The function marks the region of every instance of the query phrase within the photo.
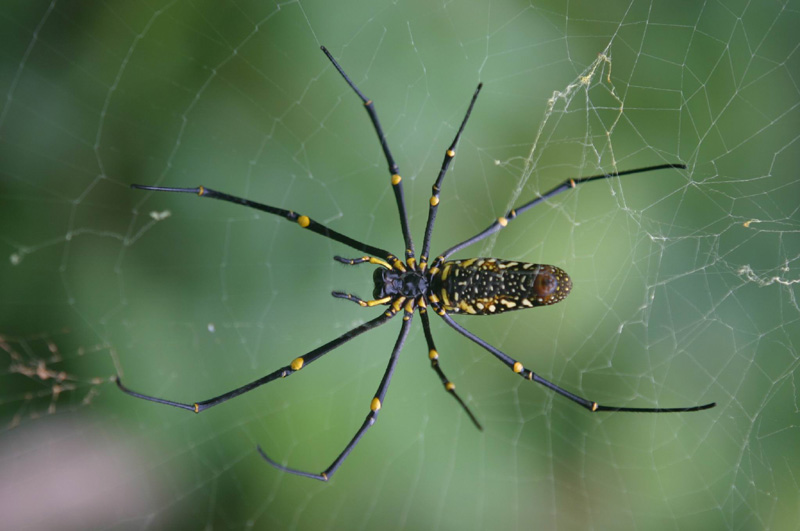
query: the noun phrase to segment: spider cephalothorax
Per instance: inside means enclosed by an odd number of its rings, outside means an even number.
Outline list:
[[[338,457],[322,473],[312,473],[288,467],[273,460],[258,446],[259,453],[270,464],[283,471],[306,477],[327,481],[339,467],[377,418],[409,330],[413,315],[418,311],[422,324],[431,365],[444,387],[465,411],[477,428],[482,429],[475,416],[455,391],[455,385],[447,379],[440,367],[427,312],[428,304],[453,329],[485,349],[519,376],[538,383],[590,411],[612,411],[657,413],[697,411],[714,407],[715,403],[679,408],[645,408],[604,406],[574,394],[543,378],[503,352],[465,329],[451,318],[450,314],[487,315],[557,303],[570,293],[572,282],[564,271],[553,266],[489,258],[479,258],[447,261],[449,256],[503,229],[516,217],[539,203],[584,183],[667,168],[686,168],[680,164],[664,164],[620,172],[612,172],[588,177],[567,179],[556,187],[498,218],[484,230],[445,251],[428,264],[429,249],[444,176],[455,154],[455,149],[481,89],[480,83],[452,143],[446,151],[438,177],[433,185],[427,222],[419,262],[416,261],[399,170],[392,156],[372,102],[363,95],[327,50],[322,46],[323,52],[364,104],[376,133],[387,162],[405,244],[405,264],[390,252],[346,236],[296,212],[252,201],[203,187],[189,188],[131,185],[135,189],[191,193],[252,208],[285,218],[303,228],[366,254],[359,258],[349,259],[336,256],[335,260],[348,265],[368,263],[381,266],[373,274],[374,287],[373,300],[366,301],[347,293],[333,292],[334,296],[355,302],[364,307],[388,305],[380,315],[356,327],[333,340],[295,359],[285,366],[242,386],[210,399],[190,404],[172,401],[135,392],[125,387],[117,377],[117,384],[123,391],[132,396],[198,413],[275,380],[287,377],[361,334],[386,323],[400,312],[404,314],[399,334],[380,384],[370,403],[369,411],[362,425]]]
[[[374,299],[385,299],[386,297],[399,296],[416,299],[422,296],[426,296],[428,292],[430,281],[430,273],[417,270],[406,269],[404,270],[379,268],[374,271],[373,276],[374,287],[373,294]]]

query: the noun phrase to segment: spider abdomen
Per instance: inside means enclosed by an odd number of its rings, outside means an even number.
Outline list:
[[[444,309],[451,313],[478,315],[490,315],[515,310],[554,304],[564,299],[571,291],[571,281],[566,272],[556,266],[488,258],[471,258],[473,259],[446,261],[432,279],[432,294],[440,298]]]

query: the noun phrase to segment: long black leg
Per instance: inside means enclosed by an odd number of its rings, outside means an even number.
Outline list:
[[[420,266],[424,269],[427,263],[433,229],[440,201],[439,197],[444,176],[448,170],[449,166],[455,155],[455,149],[458,142],[472,111],[479,93],[482,87],[482,83],[479,83],[474,93],[466,113],[454,139],[447,150],[437,179],[432,187],[432,195],[429,201],[429,211],[420,258]]]
[[[183,188],[163,187],[132,184],[131,188],[151,191],[168,192],[193,193],[199,196],[215,199],[245,206],[279,216],[296,223],[300,226],[325,237],[344,244],[363,252],[383,257],[390,262],[397,262],[397,258],[391,253],[387,251],[358,241],[326,227],[307,216],[298,214],[293,211],[282,209],[224,193],[202,186],[195,188]]]
[[[445,375],[439,364],[438,358],[439,358],[431,331],[429,320],[427,313],[426,308],[420,308],[420,316],[422,321],[424,333],[429,350],[429,357],[432,367],[439,377],[446,391],[452,395],[465,411],[474,424],[479,430],[483,430],[482,426],[469,408],[455,391],[455,386]]]
[[[368,113],[386,159],[391,177],[392,188],[394,193],[399,213],[401,226],[406,248],[405,255],[406,261],[413,265],[414,261],[414,250],[413,241],[411,237],[405,203],[401,176],[399,174],[399,168],[392,155],[378,118],[373,102],[364,95],[347,75],[342,68],[325,47],[321,45],[321,49],[340,74],[362,101]]]
[[[462,335],[476,343],[488,351],[510,368],[514,372],[527,379],[538,383],[580,405],[591,412],[602,411],[613,411],[655,413],[688,412],[704,410],[713,407],[717,404],[713,403],[696,406],[677,408],[643,408],[608,406],[601,405],[574,394],[539,376],[532,371],[524,367],[522,363],[510,357],[501,351],[465,329],[455,322],[444,309],[437,306],[436,310],[445,322]]]
[[[130,390],[122,384],[120,378],[116,377],[116,383],[122,391],[134,397],[191,411],[198,413],[236,397],[277,379],[287,377],[364,332],[377,327],[385,323],[395,315],[398,310],[392,307],[378,317],[367,322],[349,331],[335,339],[293,360],[290,364],[267,375],[219,396],[206,400],[191,404],[180,403],[143,394]]]
[[[270,458],[259,445],[258,450],[264,460],[278,469],[292,474],[324,481],[328,481],[349,455],[365,433],[376,421],[381,408],[401,351],[408,334],[413,314],[413,307],[411,312],[406,310],[400,332],[390,357],[388,365],[375,395],[370,404],[370,410],[363,423],[349,443],[329,467],[319,474],[312,473],[284,466]]]
[[[499,218],[484,230],[473,236],[450,248],[436,258],[432,267],[439,267],[447,257],[469,246],[482,240],[506,227],[508,223],[524,212],[543,201],[551,198],[569,189],[575,188],[579,185],[596,180],[602,180],[631,174],[648,172],[663,169],[686,169],[685,164],[662,164],[658,165],[619,172],[613,172],[587,177],[569,179],[533,200],[509,211],[505,216]]]

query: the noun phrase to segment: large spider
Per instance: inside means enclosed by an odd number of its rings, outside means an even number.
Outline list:
[[[409,228],[401,176],[389,148],[373,104],[353,83],[324,45],[322,50],[347,83],[363,102],[376,133],[387,162],[405,244],[405,263],[390,252],[358,241],[324,226],[305,215],[216,191],[202,186],[195,188],[174,188],[132,185],[136,189],[171,192],[185,192],[242,205],[282,217],[320,235],[353,248],[366,255],[356,258],[333,257],[336,261],[349,265],[367,263],[379,266],[373,274],[374,288],[372,300],[363,300],[352,294],[333,291],[334,297],[350,300],[364,307],[384,305],[388,308],[377,317],[358,326],[335,339],[293,360],[290,364],[247,384],[213,398],[191,404],[180,403],[134,392],[115,379],[121,390],[134,397],[199,413],[277,379],[289,376],[359,335],[386,323],[402,311],[403,317],[399,335],[390,356],[388,364],[364,422],[344,449],[323,472],[316,474],[284,466],[271,459],[259,445],[258,451],[268,463],[285,472],[325,481],[331,478],[376,419],[381,408],[415,312],[419,310],[431,364],[445,388],[464,410],[478,430],[483,428],[440,368],[427,312],[428,305],[453,329],[485,349],[521,377],[539,383],[592,412],[610,411],[657,413],[698,411],[714,407],[716,403],[680,408],[644,408],[605,406],[574,394],[543,378],[519,362],[465,329],[451,318],[452,314],[487,315],[554,304],[564,299],[571,291],[571,280],[563,270],[554,266],[490,258],[447,260],[449,256],[503,229],[518,216],[541,202],[584,183],[667,168],[686,169],[683,164],[666,164],[567,180],[540,196],[498,218],[484,230],[446,250],[429,262],[429,248],[438,207],[443,179],[455,154],[455,149],[481,89],[480,83],[473,95],[465,116],[445,156],[433,187],[421,253],[417,261]]]

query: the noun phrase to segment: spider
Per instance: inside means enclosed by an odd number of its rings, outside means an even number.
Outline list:
[[[571,291],[571,278],[559,267],[493,258],[447,259],[452,255],[503,229],[518,216],[544,201],[584,183],[663,169],[686,169],[684,164],[664,164],[567,180],[545,193],[499,217],[485,229],[429,260],[430,242],[440,201],[440,192],[444,177],[455,155],[455,150],[482,87],[478,84],[454,139],[446,151],[438,176],[433,186],[421,252],[417,261],[406,211],[402,180],[382,129],[373,102],[361,92],[326,48],[322,46],[322,51],[350,87],[362,101],[371,121],[387,163],[405,245],[405,262],[386,250],[356,240],[327,227],[305,215],[216,191],[206,187],[188,188],[130,185],[135,189],[164,192],[194,193],[199,196],[238,204],[282,217],[326,238],[348,246],[364,254],[355,258],[333,257],[345,265],[371,264],[379,266],[373,273],[374,290],[372,300],[364,300],[352,294],[337,291],[331,292],[334,297],[349,300],[363,307],[387,306],[380,315],[352,329],[335,339],[293,360],[287,365],[251,382],[213,398],[190,404],[176,402],[135,392],[123,385],[119,377],[115,380],[121,390],[134,397],[198,413],[278,379],[285,378],[302,369],[361,334],[387,323],[399,313],[403,313],[400,330],[381,381],[371,402],[364,422],[344,449],[324,471],[317,474],[285,466],[270,458],[260,446],[256,448],[265,461],[281,471],[328,482],[378,417],[401,351],[408,335],[414,314],[419,311],[431,365],[446,390],[463,409],[477,429],[483,429],[476,417],[455,390],[455,386],[445,375],[440,365],[427,311],[429,307],[457,332],[481,346],[519,376],[540,384],[592,412],[608,411],[658,413],[699,411],[715,407],[715,403],[681,408],[646,408],[605,406],[572,393],[538,375],[521,363],[467,330],[455,321],[450,315],[488,315],[554,304],[564,299]]]

